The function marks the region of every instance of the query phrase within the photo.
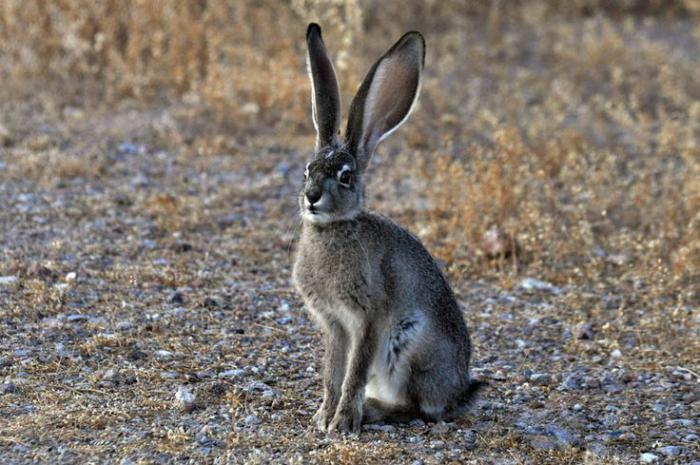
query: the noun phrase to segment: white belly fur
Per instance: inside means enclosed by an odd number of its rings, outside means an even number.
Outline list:
[[[387,370],[386,364],[377,363],[376,358],[370,373],[369,381],[365,388],[365,397],[370,398],[374,398],[386,403],[394,405],[401,405],[407,403],[406,392],[408,377],[408,370],[404,369],[399,372],[395,372],[390,377]]]
[[[385,334],[379,342],[377,351],[368,374],[368,382],[365,388],[365,397],[373,398],[392,405],[404,405],[408,403],[407,392],[407,386],[409,379],[411,354],[420,343],[425,325],[425,317],[419,312],[412,312],[395,325]],[[397,357],[394,352],[394,347],[401,347]],[[405,324],[406,320],[413,323],[408,329]]]

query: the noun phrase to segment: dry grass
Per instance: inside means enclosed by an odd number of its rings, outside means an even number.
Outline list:
[[[229,426],[262,409],[287,415],[264,425],[278,442],[234,428],[217,434],[233,460],[262,464],[282,448],[291,463],[312,459],[324,463],[381,463],[394,457],[415,458],[401,442],[323,442],[298,432],[311,414],[316,395],[297,391],[316,346],[309,326],[295,326],[301,368],[272,363],[287,329],[255,316],[278,306],[281,298],[300,307],[289,287],[290,253],[297,230],[294,198],[297,181],[312,145],[303,35],[307,21],[319,21],[337,64],[345,110],[367,66],[401,33],[411,28],[424,32],[428,43],[427,69],[420,104],[409,123],[381,147],[371,170],[371,208],[385,212],[413,230],[445,264],[462,300],[476,307],[469,323],[496,333],[477,356],[500,352],[533,317],[555,319],[562,324],[531,336],[535,342],[559,340],[561,330],[589,320],[597,326],[595,341],[568,340],[559,347],[564,359],[545,368],[563,372],[575,362],[600,369],[611,349],[624,349],[618,364],[630,373],[671,373],[677,366],[698,373],[697,310],[700,306],[700,15],[699,1],[397,2],[390,5],[370,0],[212,1],[5,1],[0,2],[0,74],[4,112],[0,116],[0,192],[12,199],[13,214],[4,213],[0,275],[18,275],[22,282],[0,295],[8,300],[0,315],[20,327],[71,312],[81,298],[109,320],[64,330],[77,341],[65,344],[81,356],[0,369],[25,373],[31,381],[19,387],[38,409],[0,422],[8,447],[69,437],[78,455],[102,448],[117,433],[129,438],[119,456],[142,453],[144,444],[172,457],[195,440],[193,431],[176,426],[180,414],[172,411],[173,380],[159,377],[172,370],[182,377],[203,369],[221,370],[246,364],[266,366],[282,395],[271,406],[234,387],[219,397],[203,389],[199,397],[229,413]],[[581,449],[534,450],[505,416],[479,435],[480,446],[471,461],[486,453],[520,463],[625,463],[630,454],[599,459]],[[477,281],[513,293],[522,277],[535,276],[565,289],[533,314],[523,311],[510,326],[491,317],[483,295],[469,287]],[[186,288],[195,323],[170,316],[143,323],[142,315],[170,311],[166,293]],[[517,253],[492,259],[482,248],[485,233],[494,228],[517,243]],[[644,436],[660,419],[647,412],[631,426],[639,439],[617,449],[635,454],[645,449]],[[133,390],[103,385],[104,369],[113,366],[139,380]],[[130,360],[132,354],[162,349],[181,354],[178,360]],[[570,394],[542,389],[541,398],[552,403],[584,402]],[[543,364],[526,350],[511,364],[542,371]],[[659,400],[647,391],[626,398],[635,407]],[[246,324],[250,345],[221,328]],[[118,319],[135,319],[138,327],[120,332],[108,331]],[[143,439],[128,435],[135,417],[149,426]],[[118,145],[126,141],[145,147],[143,153],[120,155]],[[585,401],[602,413],[608,399],[593,395]],[[216,288],[226,304],[204,304]],[[77,268],[78,282],[66,282],[64,276]],[[75,387],[64,378],[85,376]],[[16,414],[19,403],[0,407]],[[513,396],[502,387],[494,396]],[[110,404],[94,415],[108,396]]]

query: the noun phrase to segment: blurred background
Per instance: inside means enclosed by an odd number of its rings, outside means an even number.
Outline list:
[[[307,319],[289,278],[300,225],[296,197],[314,142],[304,36],[308,22],[320,22],[340,80],[344,118],[356,88],[373,62],[407,30],[420,30],[428,41],[425,74],[419,104],[407,123],[380,146],[368,172],[369,208],[386,214],[415,233],[443,264],[473,330],[475,373],[494,387],[484,397],[494,402],[459,427],[477,429],[481,448],[474,453],[542,463],[582,463],[585,449],[618,451],[624,463],[634,463],[650,444],[682,444],[689,458],[699,445],[691,430],[690,409],[697,398],[700,308],[700,0],[496,0],[492,1],[262,0],[1,0],[0,5],[0,330],[0,375],[4,375],[0,403],[1,442],[21,457],[80,463],[79,456],[113,456],[117,437],[120,456],[151,457],[154,464],[226,450],[234,456],[276,440],[272,455],[317,450],[318,440],[304,433],[321,392],[314,363],[320,358],[318,333]],[[397,452],[390,446],[338,443],[320,451],[321,463],[386,463]],[[556,454],[529,439],[533,431],[555,431]],[[405,459],[423,459],[436,451],[411,444],[401,449]],[[572,431],[524,428],[544,420]],[[464,439],[450,426],[449,447],[464,447]],[[178,393],[183,384],[196,399]]]
[[[405,30],[418,29],[428,38],[425,90],[410,125],[384,147],[378,162],[392,165],[376,176],[395,178],[394,191],[377,193],[378,206],[415,224],[440,257],[476,274],[492,267],[482,256],[514,247],[492,241],[516,242],[523,252],[518,266],[533,266],[545,261],[548,278],[560,282],[572,279],[595,280],[612,267],[616,276],[632,273],[652,274],[654,282],[697,277],[700,261],[699,217],[700,203],[700,62],[700,3],[696,0],[557,1],[423,2],[328,1],[296,0],[288,2],[205,1],[100,1],[63,0],[57,2],[6,0],[0,6],[0,45],[3,92],[15,99],[22,95],[69,115],[74,108],[118,106],[124,104],[187,106],[188,129],[172,131],[167,142],[188,144],[198,153],[231,152],[253,137],[268,145],[310,148],[309,87],[304,69],[303,29],[311,19],[322,24],[326,41],[335,59],[347,111],[352,94],[372,61]],[[4,133],[27,131],[7,109],[3,118]]]

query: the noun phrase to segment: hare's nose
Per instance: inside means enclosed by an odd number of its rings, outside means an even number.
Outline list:
[[[306,192],[306,197],[309,203],[312,205],[318,201],[321,198],[322,194],[322,190],[318,187],[313,187]]]

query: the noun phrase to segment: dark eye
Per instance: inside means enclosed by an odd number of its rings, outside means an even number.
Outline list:
[[[352,173],[349,171],[344,171],[340,174],[339,179],[339,183],[345,187],[349,187],[352,181]]]

